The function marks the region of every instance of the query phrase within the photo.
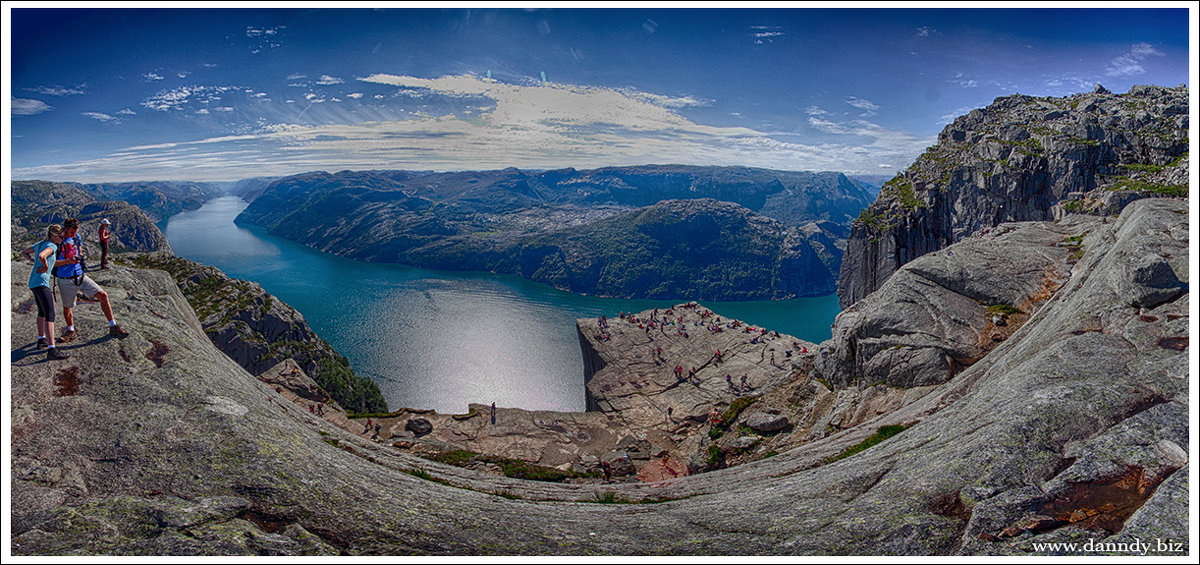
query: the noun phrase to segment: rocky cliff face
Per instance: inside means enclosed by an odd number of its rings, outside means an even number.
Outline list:
[[[1015,95],[996,99],[992,105],[961,116],[943,130],[936,145],[928,150],[905,172],[884,184],[880,197],[855,220],[839,276],[838,291],[842,308],[848,307],[880,287],[902,265],[925,254],[943,248],[975,232],[1010,221],[1055,219],[1055,206],[1066,200],[1101,199],[1109,190],[1148,195],[1186,195],[1189,112],[1187,87],[1136,86],[1125,94],[1113,94],[1099,86],[1092,93],[1056,98]],[[1100,213],[1114,213],[1120,210],[1109,207]],[[1077,203],[1072,211],[1085,211]]]

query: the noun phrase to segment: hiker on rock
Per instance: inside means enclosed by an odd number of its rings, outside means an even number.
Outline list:
[[[98,229],[98,236],[101,249],[101,256],[100,267],[102,270],[108,268],[107,263],[109,244],[109,226],[111,223],[107,218],[103,218]]]
[[[38,311],[37,322],[39,337],[37,343],[37,348],[47,347],[47,360],[67,359],[70,355],[59,350],[55,345],[54,326],[55,314],[50,272],[53,267],[66,263],[53,259],[62,241],[62,227],[56,224],[48,226],[46,239],[23,251],[22,254],[25,258],[34,262],[34,268],[30,275],[29,286],[33,293]]]
[[[62,244],[58,250],[57,257],[72,261],[54,269],[54,275],[57,280],[67,331],[59,340],[63,342],[73,341],[78,335],[74,328],[72,310],[75,305],[77,293],[82,292],[87,298],[99,301],[101,309],[107,320],[110,334],[122,339],[130,334],[116,323],[108,294],[88,276],[84,272],[83,264],[82,241],[77,233],[79,222],[74,218],[67,218],[63,225]]]

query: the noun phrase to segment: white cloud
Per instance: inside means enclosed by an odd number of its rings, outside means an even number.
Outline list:
[[[316,84],[321,85],[330,85],[341,84],[345,82],[343,79],[326,75],[322,75],[316,82]]]
[[[136,115],[136,112],[128,108],[126,108],[117,112],[118,115]]]
[[[850,95],[845,101],[845,103],[853,107],[863,110],[865,115],[874,115],[881,108],[876,104],[864,99]]]
[[[26,99],[11,97],[11,114],[19,116],[25,116],[36,115],[50,110],[52,107],[42,101],[33,99]]]
[[[111,123],[115,123],[120,121],[117,118],[108,114],[97,112],[83,112],[82,115],[91,118],[95,119],[102,122]]]
[[[206,108],[201,108],[195,111],[196,114],[205,115],[209,114],[211,112]]]
[[[143,75],[143,79],[148,82],[164,80],[164,77],[156,73],[150,72],[152,73],[147,73]]]
[[[307,78],[307,76],[303,74],[299,73],[294,73],[286,77],[286,80],[291,81]]]
[[[927,26],[923,26],[916,29],[916,37],[928,37],[934,34],[940,33],[935,29]]]
[[[207,104],[220,100],[224,93],[243,89],[243,87],[231,86],[211,86],[189,85],[161,91],[143,101],[142,105],[147,108],[160,111],[179,110],[190,104]]]
[[[51,96],[58,96],[81,95],[86,93],[81,86],[75,87],[60,87],[56,86],[48,87],[44,87],[26,88],[25,90],[31,91],[39,94]]]
[[[363,95],[362,93],[352,93],[345,95],[349,98],[356,99],[360,99]]]
[[[808,108],[809,120],[832,141],[814,143],[743,127],[720,127],[693,122],[676,113],[673,108],[699,102],[691,99],[644,92],[555,83],[523,85],[505,84],[471,76],[447,76],[431,79],[377,73],[361,81],[469,101],[466,108],[458,107],[452,115],[410,114],[408,119],[307,127],[293,123],[263,124],[256,132],[194,141],[128,148],[101,159],[54,166],[14,169],[14,176],[94,181],[147,178],[169,178],[185,180],[228,180],[259,175],[283,175],[315,170],[400,168],[467,170],[513,166],[525,168],[593,167],[659,163],[710,165],[738,165],[791,170],[834,170],[864,173],[876,171],[879,163],[910,162],[932,142],[861,120],[839,123],[820,107]],[[165,99],[175,102],[196,98],[198,86]]]
[[[1118,57],[1112,60],[1105,73],[1108,76],[1115,76],[1130,77],[1142,74],[1146,72],[1141,64],[1143,60],[1150,56],[1164,56],[1164,54],[1158,51],[1148,43],[1137,43],[1132,46],[1129,52]]]

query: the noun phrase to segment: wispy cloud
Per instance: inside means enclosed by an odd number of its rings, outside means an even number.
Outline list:
[[[1105,73],[1108,76],[1130,77],[1142,74],[1146,72],[1141,63],[1149,56],[1164,56],[1164,54],[1158,51],[1148,43],[1137,43],[1132,46],[1129,52],[1118,57],[1112,60]]]
[[[274,49],[282,46],[282,35],[287,26],[273,26],[269,27],[251,26],[246,26],[245,37],[249,40],[250,44],[251,53],[258,53],[266,49]]]
[[[148,82],[159,81],[164,80],[164,77],[154,72],[149,72],[151,73],[146,73],[142,75],[143,80]]]
[[[244,87],[230,86],[210,86],[190,85],[161,91],[144,100],[142,104],[145,108],[161,111],[175,110],[182,109],[186,106],[193,103],[207,104],[221,100],[225,93],[244,90]]]
[[[777,38],[786,35],[781,26],[764,26],[750,26],[750,36],[755,39],[754,43],[759,44],[772,43]]]
[[[40,114],[50,110],[51,106],[39,100],[31,99],[27,99],[11,97],[11,113],[16,116],[28,116]]]
[[[706,103],[689,97],[557,83],[507,84],[467,75],[425,78],[377,73],[359,80],[366,84],[395,86],[399,91],[465,101],[444,114],[406,114],[409,118],[314,126],[283,122],[260,126],[254,133],[124,149],[107,157],[83,163],[13,170],[14,177],[94,180],[173,178],[196,180],[225,180],[266,174],[279,175],[315,170],[394,168],[465,170],[514,166],[526,168],[592,167],[657,163],[741,165],[796,170],[836,170],[862,173],[875,171],[879,163],[910,162],[931,142],[860,120],[839,123],[818,109],[810,113],[814,125],[833,141],[814,143],[783,135],[774,135],[744,127],[719,127],[694,122],[677,113],[677,108]],[[184,91],[167,91],[157,98],[168,109],[196,96],[195,88]],[[854,97],[856,108],[869,109],[874,103]],[[207,106],[212,113],[226,105]],[[299,102],[308,105],[319,98]]]
[[[864,115],[870,116],[876,114],[880,107],[876,104],[864,99],[850,95],[845,101],[846,104],[864,111]]]
[[[119,119],[111,115],[99,112],[83,112],[82,115],[102,122],[109,123],[119,123]]]
[[[939,31],[933,28],[927,26],[923,26],[916,29],[916,36],[924,38],[933,35],[940,33]]]
[[[26,88],[25,90],[48,96],[62,96],[79,95],[86,94],[83,84],[75,87],[43,86],[32,88]]]
[[[343,79],[335,77],[328,75],[322,75],[316,82],[316,84],[321,85],[331,85],[342,84],[345,82]]]

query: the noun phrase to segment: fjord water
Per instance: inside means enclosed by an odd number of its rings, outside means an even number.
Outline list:
[[[253,281],[301,312],[313,330],[349,359],[356,372],[377,382],[390,408],[432,408],[444,413],[462,413],[471,402],[538,410],[581,411],[585,409],[583,363],[574,320],[668,306],[681,301],[607,299],[572,294],[514,276],[484,273],[436,271],[393,264],[371,263],[337,257],[266,233],[258,227],[234,225],[233,220],[247,204],[235,196],[213,199],[198,210],[177,214],[166,221],[165,233],[176,255],[219,268],[232,277]],[[704,302],[719,314],[816,342],[827,339],[839,306],[836,294],[822,297],[770,302]]]

